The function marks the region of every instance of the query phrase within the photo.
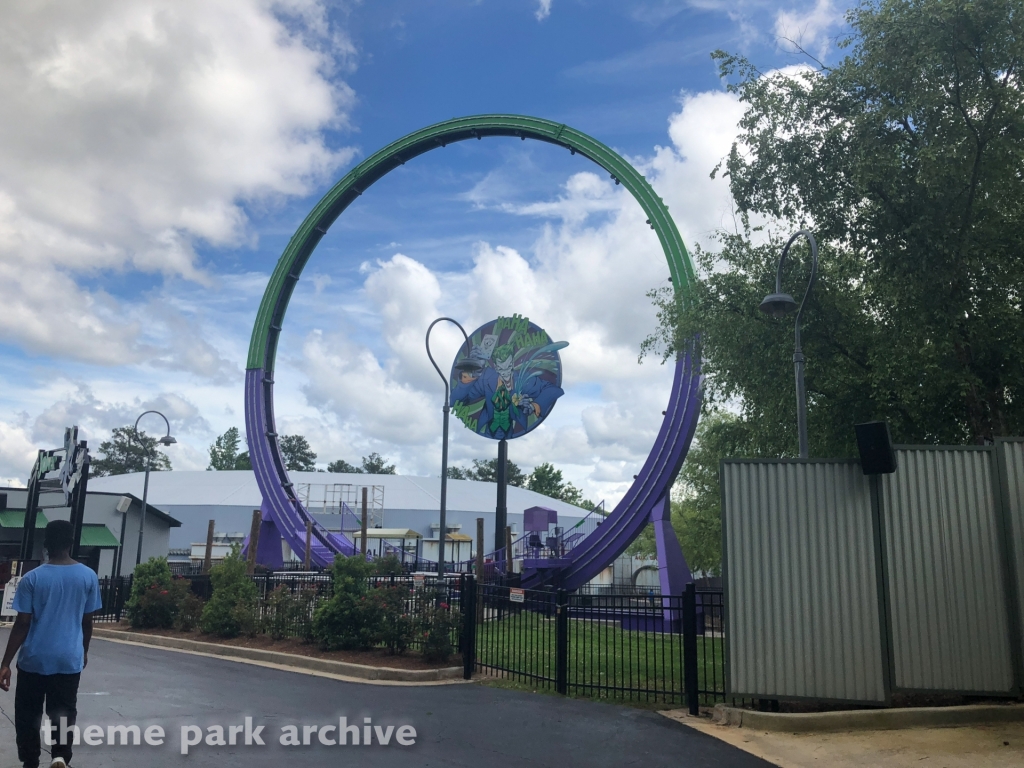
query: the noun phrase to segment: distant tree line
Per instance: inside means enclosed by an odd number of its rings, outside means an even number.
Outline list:
[[[252,468],[248,451],[239,452],[241,442],[239,430],[232,426],[209,446],[210,461],[207,470],[248,470]],[[300,435],[282,435],[278,442],[281,455],[287,469],[291,471],[324,472],[316,467],[317,454],[313,451],[307,439]],[[377,474],[396,474],[396,466],[375,451],[366,456],[362,457],[361,466],[357,467],[342,459],[329,463],[326,471],[334,473]]]
[[[509,485],[525,488],[585,509],[593,509],[595,505],[592,501],[584,498],[581,490],[563,478],[562,472],[547,462],[537,465],[528,476],[515,462],[507,461],[506,478]],[[450,466],[447,471],[448,479],[473,480],[485,482],[497,482],[498,458],[488,460],[474,459],[471,467]]]

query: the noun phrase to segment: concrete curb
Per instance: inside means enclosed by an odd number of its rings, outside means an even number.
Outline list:
[[[796,733],[852,731],[857,730],[889,730],[925,727],[943,727],[1024,721],[1024,705],[1012,704],[996,704],[921,708],[901,708],[813,713],[776,713],[760,712],[719,705],[715,705],[713,719],[715,723],[757,730]]]
[[[222,657],[273,664],[278,666],[318,672],[365,681],[381,681],[415,683],[434,683],[462,679],[463,667],[451,667],[428,670],[412,670],[378,667],[266,650],[234,646],[133,632],[97,628],[93,629],[93,637],[103,639]]]

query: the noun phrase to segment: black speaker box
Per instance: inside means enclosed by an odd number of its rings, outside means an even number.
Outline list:
[[[854,425],[862,469],[865,475],[873,475],[894,473],[897,467],[896,458],[888,425],[886,421],[878,421]]]

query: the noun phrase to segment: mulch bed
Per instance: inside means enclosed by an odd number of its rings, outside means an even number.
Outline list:
[[[105,628],[134,633],[155,635],[224,645],[258,649],[372,666],[414,670],[422,670],[444,668],[460,665],[461,659],[454,655],[446,663],[426,662],[420,653],[412,650],[400,655],[393,655],[382,649],[374,649],[367,651],[324,651],[314,644],[305,643],[298,639],[290,638],[276,641],[268,636],[225,638],[194,632],[184,632],[171,629],[133,629],[125,622],[118,625],[97,624],[97,628]]]

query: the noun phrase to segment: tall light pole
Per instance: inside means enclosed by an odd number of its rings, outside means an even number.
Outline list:
[[[795,331],[795,345],[793,358],[796,383],[797,418],[800,458],[809,458],[806,405],[806,393],[804,381],[805,358],[802,350],[800,324],[803,310],[815,282],[818,262],[817,242],[809,230],[801,230],[790,237],[782,252],[777,269],[775,292],[764,299],[759,306],[759,310],[776,318],[782,318],[796,310]],[[783,267],[790,248],[796,239],[802,236],[809,241],[811,256],[811,270],[809,282],[799,306],[791,295],[782,292],[781,285]]]
[[[441,317],[431,323],[426,333],[425,343],[428,357],[444,383],[445,392],[443,408],[442,463],[440,502],[440,518],[438,570],[438,578],[444,578],[444,564],[445,556],[444,549],[447,534],[446,525],[446,496],[448,457],[450,398],[449,376],[442,372],[431,354],[429,343],[431,331],[437,323],[444,321],[452,323],[462,332],[467,350],[471,350],[468,336],[461,324],[451,318]],[[474,366],[467,361],[466,370],[474,369],[479,370],[479,366]]]
[[[148,499],[148,487],[150,471],[150,462],[148,454],[145,459],[145,471],[144,488],[141,511],[136,558],[136,565],[141,564],[141,558]],[[138,441],[138,424],[142,417],[148,414],[156,414],[163,418],[167,427],[167,431],[164,437],[159,438],[156,442],[165,446],[169,446],[176,443],[175,438],[170,435],[169,421],[165,415],[155,410],[148,410],[138,416],[133,429],[133,434]],[[145,451],[145,445],[139,440],[140,447]],[[121,557],[119,553],[119,564],[118,573],[120,573],[120,563]]]

